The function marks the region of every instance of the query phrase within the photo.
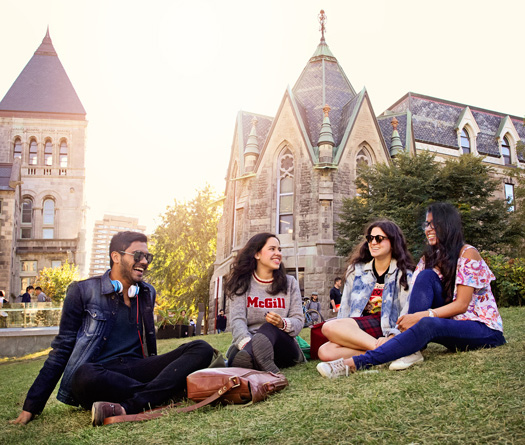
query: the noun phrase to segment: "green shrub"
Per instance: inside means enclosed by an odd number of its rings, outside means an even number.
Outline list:
[[[485,251],[482,256],[496,277],[496,280],[491,282],[491,287],[497,303],[499,307],[516,306],[522,306],[525,298],[525,258],[508,258],[502,255],[487,254]]]

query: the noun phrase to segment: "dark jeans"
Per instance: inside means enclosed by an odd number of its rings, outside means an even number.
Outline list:
[[[139,359],[117,358],[108,362],[100,363],[88,363],[81,366],[75,373],[72,380],[72,390],[75,397],[85,409],[91,409],[91,405],[97,401],[106,401],[120,403],[128,414],[135,414],[162,404],[173,398],[183,397],[186,386],[186,376],[195,371],[209,366],[213,355],[213,348],[203,340],[197,340],[185,344],[166,354]]]
[[[500,346],[506,342],[502,332],[491,329],[481,322],[473,321],[448,319],[433,317],[425,317],[409,329],[393,338],[377,349],[368,351],[362,355],[352,357],[357,369],[367,368],[372,365],[382,364],[414,353],[422,349],[430,342],[441,344],[453,351]],[[442,306],[444,302],[441,282],[437,274],[431,270],[424,270],[418,275],[412,291],[409,307],[409,313],[412,313]]]
[[[293,366],[302,361],[302,353],[296,341],[287,333],[281,330],[275,326],[269,323],[264,323],[258,330],[257,332],[265,335],[271,342],[274,348],[274,362],[278,368],[283,368]],[[253,356],[252,343],[250,340],[243,349]],[[230,355],[228,363],[229,367],[238,350],[235,348]]]

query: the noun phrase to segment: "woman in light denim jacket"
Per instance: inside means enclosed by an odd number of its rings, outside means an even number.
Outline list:
[[[379,220],[369,225],[365,232],[365,241],[359,245],[349,258],[349,264],[338,319],[327,322],[322,326],[322,331],[329,341],[320,347],[318,354],[321,360],[328,361],[354,356],[378,347],[400,332],[396,328],[397,319],[408,310],[409,287],[415,265],[409,252],[401,229],[390,220]]]

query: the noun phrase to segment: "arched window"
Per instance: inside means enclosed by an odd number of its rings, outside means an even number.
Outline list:
[[[49,166],[53,165],[52,164],[52,144],[50,140],[47,140],[45,143],[44,158],[44,165]]]
[[[356,157],[356,167],[363,163],[369,166],[372,164],[370,155],[367,149],[366,148],[362,148],[358,153]]]
[[[504,160],[504,164],[506,165],[510,165],[511,163],[511,158],[510,145],[508,140],[507,137],[504,137],[502,142],[501,149],[502,156]]]
[[[463,154],[467,154],[471,152],[471,146],[469,134],[466,129],[467,128],[463,128],[461,132],[461,147]]]
[[[21,233],[20,238],[32,238],[33,209],[32,202],[30,199],[27,198],[23,200],[22,207]]]
[[[65,169],[68,165],[68,151],[67,142],[63,140],[60,144],[60,152],[59,159],[60,167]]]
[[[13,158],[16,159],[16,158],[21,159],[22,157],[22,144],[20,138],[17,138],[14,143],[14,149]]]
[[[55,202],[51,199],[45,199],[43,205],[43,239],[53,239],[54,237],[55,208]]]
[[[278,234],[289,234],[293,233],[293,215],[294,193],[294,159],[290,150],[286,149],[279,159],[278,198],[277,215],[278,213]]]
[[[32,139],[30,142],[29,153],[29,165],[37,165],[38,157],[37,148],[37,144],[36,140]]]

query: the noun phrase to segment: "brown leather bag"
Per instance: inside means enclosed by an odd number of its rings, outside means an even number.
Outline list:
[[[210,368],[197,371],[191,374],[187,378],[187,392],[188,398],[196,402],[208,400],[207,404],[217,401],[224,404],[245,404],[250,402],[255,403],[266,399],[269,395],[281,390],[288,386],[288,381],[284,375],[242,368],[229,367],[231,368]]]
[[[224,368],[208,368],[196,371],[187,376],[187,392],[188,398],[198,403],[193,405],[175,409],[176,413],[190,412],[212,403],[233,404],[250,404],[264,400],[270,395],[287,387],[289,383],[284,375],[242,368],[228,367]],[[175,404],[141,413],[109,417],[104,420],[104,425],[116,423],[148,420],[160,417],[170,412],[169,409],[179,405]]]

